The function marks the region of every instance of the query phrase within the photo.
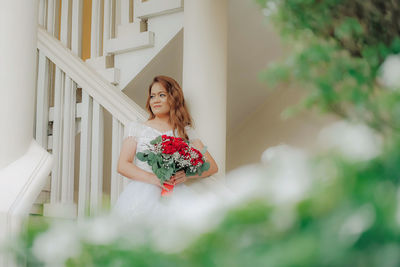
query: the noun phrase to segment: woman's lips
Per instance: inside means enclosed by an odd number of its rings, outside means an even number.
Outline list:
[[[161,107],[161,105],[156,105],[153,107]]]

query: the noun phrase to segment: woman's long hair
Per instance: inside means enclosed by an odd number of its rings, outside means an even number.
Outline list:
[[[150,119],[154,119],[155,116],[151,109],[150,104],[151,89],[154,83],[160,83],[166,90],[168,94],[167,100],[170,106],[169,122],[173,127],[173,133],[177,129],[178,136],[186,140],[189,139],[187,134],[185,130],[185,126],[189,126],[193,127],[193,121],[187,108],[185,102],[183,92],[179,84],[172,78],[167,76],[160,75],[155,77],[149,87],[148,92],[148,97],[146,105],[146,108],[150,114]]]

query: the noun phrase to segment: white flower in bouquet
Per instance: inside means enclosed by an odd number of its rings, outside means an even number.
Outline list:
[[[395,54],[397,55],[391,55],[387,57],[383,63],[380,68],[380,77],[378,78],[379,82],[383,84],[385,86],[392,89],[400,89],[400,54]]]

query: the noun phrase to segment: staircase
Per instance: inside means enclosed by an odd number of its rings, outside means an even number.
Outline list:
[[[115,85],[122,91],[145,67],[183,28],[183,0],[134,0],[129,5],[129,1],[120,1],[120,7],[126,11],[122,12],[119,17],[111,15],[104,10],[104,14],[109,14],[110,22],[109,32],[102,32],[103,36],[108,36],[111,38],[105,38],[102,43],[94,47],[92,45],[92,51],[97,51],[93,57],[86,61],[94,69],[111,83]],[[102,51],[95,48],[96,47],[103,47]],[[93,38],[98,42],[98,35]]]
[[[116,167],[125,126],[131,120],[145,120],[147,113],[121,91],[131,81],[140,73],[143,69],[175,36],[183,28],[183,0],[120,0],[92,0],[91,41],[91,58],[85,61],[81,59],[83,0],[39,0],[38,54],[36,128],[35,137],[38,143],[47,149],[54,156],[54,166],[46,185],[32,207],[31,215],[41,215],[66,218],[74,218],[98,213],[106,202],[115,203],[127,180],[117,173]],[[105,160],[104,149],[106,145],[111,145],[111,173],[102,173]],[[112,122],[111,144],[105,143],[105,113],[110,114]],[[109,183],[109,191],[104,189]]]

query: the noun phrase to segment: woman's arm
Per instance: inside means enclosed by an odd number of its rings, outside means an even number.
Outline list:
[[[188,177],[189,178],[204,178],[212,175],[218,172],[218,168],[217,164],[211,155],[208,151],[205,152],[206,162],[210,162],[210,168],[206,171],[203,172],[201,176],[197,175]],[[204,148],[204,145],[200,139],[196,139],[190,142],[192,143],[194,147],[200,151]]]
[[[160,181],[154,173],[143,170],[135,165],[133,162],[136,152],[137,143],[134,137],[129,137],[124,139],[121,149],[120,155],[118,161],[117,171],[122,175],[128,178],[135,180],[140,181],[159,186],[164,188]]]

